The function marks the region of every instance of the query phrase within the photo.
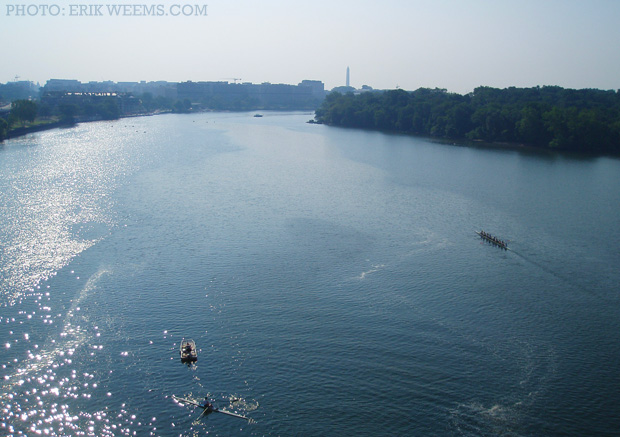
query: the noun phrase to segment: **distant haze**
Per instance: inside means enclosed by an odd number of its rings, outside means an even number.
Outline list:
[[[312,1],[244,0],[140,1],[144,7],[113,11],[108,6],[131,6],[134,2],[123,0],[82,1],[90,9],[76,10],[74,0],[57,0],[44,17],[42,10],[18,11],[3,3],[0,10],[0,83],[18,79],[44,83],[51,78],[86,81],[187,81],[240,80],[244,82],[298,83],[305,79],[324,81],[326,89],[345,85],[347,65],[350,69],[351,86],[359,88],[363,85],[384,89],[399,87],[412,90],[422,87],[445,88],[453,92],[466,93],[481,85],[496,87],[554,85],[570,88],[620,89],[620,25],[620,1],[614,0],[427,0],[316,0]],[[171,8],[175,5],[188,6],[185,11]],[[79,16],[85,13],[101,16]],[[200,16],[184,16],[193,12]]]

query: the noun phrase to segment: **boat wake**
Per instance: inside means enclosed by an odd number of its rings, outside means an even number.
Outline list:
[[[508,390],[506,396],[493,402],[484,402],[480,400],[475,400],[457,405],[457,407],[450,411],[452,427],[458,435],[507,435],[512,436],[531,435],[532,425],[528,419],[532,414],[532,409],[536,408],[536,404],[548,389],[548,380],[556,373],[555,357],[548,357],[550,361],[539,368],[525,363],[520,371],[523,379],[521,383]]]
[[[361,273],[360,275],[356,277],[356,279],[363,280],[369,275],[370,275],[381,270],[387,266],[384,264],[380,264],[378,265],[372,265],[370,269]]]
[[[556,377],[558,369],[558,356],[554,345],[541,339],[516,336],[497,336],[478,327],[453,318],[449,315],[443,316],[432,311],[426,305],[418,305],[405,294],[394,293],[390,297],[402,308],[406,308],[409,313],[415,313],[418,321],[434,336],[454,348],[471,351],[476,358],[469,364],[477,370],[466,373],[471,380],[466,393],[458,393],[451,390],[446,398],[454,396],[445,407],[449,413],[450,428],[455,435],[477,436],[482,435],[530,435],[532,431],[531,423],[527,420],[533,415],[533,411],[549,391],[551,381]],[[498,372],[503,381],[500,386],[488,376],[479,372],[479,368],[488,368],[490,372]]]
[[[502,405],[496,404],[488,407],[476,402],[459,405],[456,409],[451,412],[453,425],[459,435],[522,435],[517,429],[521,414],[519,403],[508,405]]]

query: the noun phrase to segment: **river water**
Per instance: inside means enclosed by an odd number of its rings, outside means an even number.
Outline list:
[[[0,381],[1,435],[356,435],[614,435],[620,428],[620,163],[612,158],[585,158],[512,150],[473,148],[431,142],[426,139],[306,124],[312,113],[265,113],[261,119],[249,113],[207,113],[136,118],[83,124],[6,141],[0,147]],[[196,420],[200,412],[172,400],[172,394],[200,401],[207,395],[215,405],[250,417],[254,423],[216,413]],[[182,338],[194,338],[199,349],[197,364],[189,367],[179,362],[178,347]],[[483,229],[509,242],[509,252],[481,241],[474,231]]]

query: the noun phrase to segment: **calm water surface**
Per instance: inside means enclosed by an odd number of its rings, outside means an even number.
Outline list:
[[[7,141],[0,146],[0,382],[1,435],[387,435],[615,435],[620,427],[620,160],[605,158],[582,159],[520,151],[464,148],[415,138],[305,124],[312,114],[268,113],[260,119],[248,114],[206,114],[138,118],[88,124]],[[214,413],[196,422],[199,412],[173,402],[171,394],[200,400],[208,395],[216,405],[252,417],[256,424]],[[177,349],[182,337],[194,338],[200,350],[196,366],[180,364]],[[474,231],[481,228],[510,241],[508,252],[481,242]]]

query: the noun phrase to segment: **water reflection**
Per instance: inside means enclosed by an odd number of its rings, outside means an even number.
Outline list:
[[[618,186],[617,163],[584,166],[600,183],[561,163],[551,166],[512,152],[490,153],[393,137],[305,125],[305,116],[294,129],[245,126],[243,122],[191,123],[193,115],[134,120],[129,128],[99,122],[81,128],[82,144],[72,144],[71,131],[40,137],[40,144],[18,151],[5,149],[0,164],[0,231],[3,247],[0,292],[1,435],[228,435],[423,434],[496,434],[531,435],[536,425],[577,435],[564,414],[576,400],[585,400],[586,426],[605,435],[603,409],[591,408],[601,396],[614,401],[613,366],[591,366],[617,356],[617,298],[610,291],[618,278],[612,222],[618,222],[617,192],[588,200],[599,186]],[[195,424],[196,410],[174,404],[172,394],[200,400],[208,396],[216,405],[251,414],[258,424],[240,431],[237,420],[213,415]],[[514,240],[515,252],[501,254],[481,247],[473,231],[482,225]],[[605,241],[572,232],[565,220],[583,216],[578,205],[594,205],[592,225]],[[563,182],[567,171],[575,180],[561,183],[592,187],[566,191],[575,204],[552,205],[559,195],[545,195],[550,175]],[[190,368],[179,362],[178,343],[182,337],[196,338],[200,360]],[[578,271],[583,287],[556,280]],[[382,405],[371,422],[361,405]],[[22,227],[10,223],[16,214],[23,216]],[[228,114],[221,119],[239,120],[243,115]],[[602,293],[584,293],[598,286]]]
[[[0,354],[2,376],[0,402],[3,419],[0,425],[0,435],[110,435],[127,434],[131,416],[119,421],[109,417],[107,407],[101,408],[91,404],[95,398],[111,398],[113,393],[105,391],[105,382],[98,374],[81,365],[87,357],[92,360],[103,351],[103,344],[94,344],[101,334],[90,322],[90,314],[80,306],[107,272],[103,269],[86,281],[73,271],[65,273],[62,279],[57,277],[59,271],[78,255],[101,241],[117,223],[112,208],[110,195],[123,175],[131,169],[126,148],[132,139],[119,140],[106,122],[64,131],[54,131],[6,142],[17,147],[3,146],[0,169],[0,239],[2,246],[0,253],[0,325],[6,334]],[[74,283],[80,292],[75,296],[65,296],[65,291],[73,289]],[[56,291],[50,288],[53,278],[60,279]]]
[[[119,140],[110,134],[105,123],[91,125],[78,131],[52,132],[20,139],[20,143],[32,147],[16,149],[4,154],[0,164],[0,234],[3,250],[0,254],[0,298],[4,304],[13,305],[18,303],[25,293],[34,291],[41,282],[51,277],[78,254],[91,247],[103,238],[116,223],[111,207],[110,194],[114,189],[119,177],[129,170],[126,157],[127,151]]]

